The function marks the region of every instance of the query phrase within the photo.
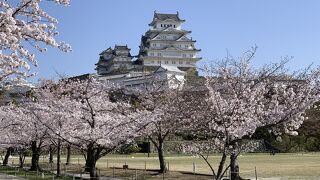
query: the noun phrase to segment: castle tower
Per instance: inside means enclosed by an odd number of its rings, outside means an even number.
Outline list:
[[[149,24],[150,28],[143,36],[142,35],[139,55],[139,59],[143,62],[144,69],[148,71],[149,70],[151,71],[158,67],[162,65],[174,66],[179,68],[180,70],[185,71],[191,68],[196,68],[196,62],[200,60],[197,56],[197,52],[201,51],[200,49],[196,49],[194,45],[196,41],[188,37],[191,31],[183,30],[181,26],[186,21],[179,18],[179,14],[162,14],[154,12],[154,16],[152,22]]]
[[[106,75],[117,74],[126,73],[133,68],[131,59],[133,58],[130,53],[130,49],[127,46],[115,45],[114,50],[110,47],[99,54],[100,55],[98,63],[96,65],[97,74],[100,75]]]

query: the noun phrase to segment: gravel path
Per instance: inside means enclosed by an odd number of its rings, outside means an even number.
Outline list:
[[[12,175],[8,175],[0,173],[0,180],[26,180],[26,179],[18,177]]]

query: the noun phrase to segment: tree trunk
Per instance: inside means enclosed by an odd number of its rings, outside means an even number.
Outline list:
[[[239,166],[237,162],[237,155],[236,157],[235,153],[231,153],[230,158],[230,164],[231,176],[231,180],[240,180],[239,171]]]
[[[23,168],[26,155],[26,150],[24,149],[20,149],[19,152],[19,168]]]
[[[24,164],[25,157],[24,154],[19,154],[19,168],[23,168]]]
[[[51,144],[49,147],[49,163],[53,163],[53,149]]]
[[[5,156],[3,162],[3,166],[7,166],[8,165],[9,157],[10,156],[13,149],[14,148],[10,147],[8,148],[7,148]]]
[[[37,143],[36,141],[32,141],[31,145],[32,155],[31,166],[30,170],[33,171],[38,170],[39,168],[39,163],[40,151],[38,147],[37,148]]]
[[[166,172],[167,168],[166,170],[166,164],[164,156],[163,147],[163,140],[159,140],[159,143],[157,148],[158,152],[158,156],[160,165],[160,173],[162,173]]]
[[[70,164],[71,150],[71,145],[68,144],[67,147],[67,152],[66,165],[69,165]]]
[[[86,158],[85,170],[87,173],[88,171],[90,175],[90,179],[96,180],[97,179],[98,179],[96,175],[97,175],[95,169],[96,171],[96,169],[95,165],[96,167],[97,155],[97,149],[94,148],[93,144],[89,144],[88,146]]]
[[[58,139],[57,146],[57,170],[56,168],[57,174],[56,174],[58,178],[61,174],[61,166],[60,168],[61,160],[61,141],[62,140]]]
[[[221,160],[219,166],[218,170],[217,175],[216,174],[217,179],[221,179],[224,174],[223,175],[224,166],[226,159],[227,156],[225,152],[223,152]]]

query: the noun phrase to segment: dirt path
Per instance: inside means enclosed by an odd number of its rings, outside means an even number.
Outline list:
[[[26,179],[14,176],[15,175],[9,175],[0,173],[0,179],[3,180],[26,180]]]

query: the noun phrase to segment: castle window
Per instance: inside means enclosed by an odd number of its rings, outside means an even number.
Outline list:
[[[186,54],[182,54],[183,58],[187,57],[186,56]]]
[[[188,45],[185,45],[185,48],[188,48]]]
[[[174,29],[176,26],[177,25],[174,25]]]
[[[193,54],[189,54],[189,57],[192,58],[193,56]]]
[[[155,47],[158,45],[155,43],[153,43],[152,46]]]
[[[165,64],[168,64],[168,61],[165,61]]]
[[[163,24],[161,24],[161,27],[163,27]]]
[[[159,39],[166,39],[166,36],[165,35],[161,35],[160,34]]]
[[[176,61],[172,61],[172,64],[176,64]]]
[[[186,62],[186,64],[190,64],[190,62]]]
[[[153,51],[151,54],[150,52],[150,56],[154,56],[154,55]]]
[[[157,56],[161,56],[161,53],[157,53]]]
[[[159,60],[156,62],[159,64],[161,64],[161,61]]]

